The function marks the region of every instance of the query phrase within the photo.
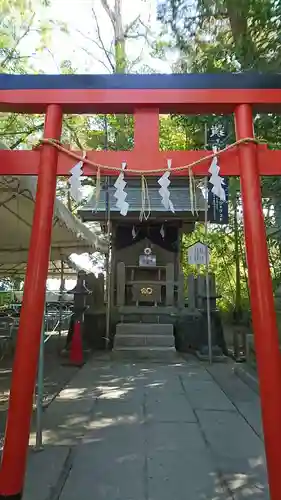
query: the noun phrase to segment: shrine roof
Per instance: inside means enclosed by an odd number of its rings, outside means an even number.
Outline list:
[[[64,75],[30,74],[20,75],[0,74],[0,90],[8,90],[61,89],[99,89],[104,90],[108,89],[112,90],[125,89],[281,89],[281,73],[262,73],[256,72],[234,73],[222,72],[224,73],[201,73],[179,74],[150,74],[146,75],[134,74],[119,74],[103,75],[99,74],[71,75]]]
[[[192,207],[191,204],[188,183],[185,187],[173,186],[170,187],[170,199],[174,205],[175,213],[169,212],[169,217],[173,217],[193,220],[194,218],[191,212]],[[94,195],[87,204],[79,210],[79,214],[83,221],[96,220],[104,219],[107,211],[107,199],[106,189],[101,189],[98,205],[96,205],[96,199]],[[128,187],[125,190],[127,194],[126,200],[129,204],[128,216],[139,216],[142,204],[141,197],[141,191],[140,186]],[[167,214],[167,210],[162,205],[158,187],[150,187],[148,190],[152,216],[163,216]],[[122,217],[119,212],[119,210],[116,206],[116,198],[114,197],[115,187],[109,187],[109,203],[111,215],[114,219]],[[201,190],[197,189],[196,194],[196,207],[199,212],[204,212],[205,208],[205,201],[202,195]]]

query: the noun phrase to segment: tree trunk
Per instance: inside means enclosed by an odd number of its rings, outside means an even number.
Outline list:
[[[124,74],[126,71],[127,62],[126,53],[125,30],[124,29],[122,15],[122,0],[115,0],[114,9],[111,8],[106,0],[101,0],[102,5],[110,20],[113,28],[114,36],[114,45],[115,67],[115,73]],[[126,149],[127,144],[126,123],[126,115],[119,115],[118,118],[119,127],[118,133],[115,134],[115,145],[116,149]]]
[[[126,73],[126,56],[125,37],[122,18],[122,0],[115,0],[114,18],[114,22],[113,26],[114,30],[114,35],[115,41],[114,39],[115,53],[115,73]]]
[[[235,2],[232,0],[225,0],[225,6],[229,20],[230,25],[235,47],[236,56],[241,65],[242,69],[250,69],[256,67],[256,62],[259,57],[252,39],[248,26],[249,0],[236,0]]]

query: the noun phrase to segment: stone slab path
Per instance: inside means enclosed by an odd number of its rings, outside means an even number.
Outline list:
[[[99,360],[94,359],[83,368],[55,401],[50,406],[45,414],[44,433],[45,451],[30,455],[24,500],[234,500],[269,500],[258,396],[234,374],[232,363],[209,366],[198,362],[194,358],[184,361],[179,358],[169,364],[150,361],[144,362],[113,361],[105,357]]]

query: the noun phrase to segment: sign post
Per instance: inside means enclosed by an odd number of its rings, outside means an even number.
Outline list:
[[[200,265],[205,265],[206,271],[206,303],[207,317],[208,339],[209,364],[212,364],[212,342],[211,323],[210,300],[209,277],[209,264],[210,254],[208,246],[200,242],[197,242],[188,248],[188,263],[192,265],[196,265],[199,273]],[[208,204],[208,199],[206,201]]]
[[[209,250],[208,246],[200,242],[197,242],[189,247],[188,250],[188,263],[192,265],[196,265],[198,266],[202,265],[206,265],[209,260]]]

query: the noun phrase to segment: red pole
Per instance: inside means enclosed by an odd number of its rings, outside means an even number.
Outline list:
[[[260,184],[256,153],[256,146],[252,144],[244,144],[239,146],[240,156],[240,168],[241,190],[243,206],[245,238],[250,286],[252,317],[259,379],[264,437],[267,462],[268,477],[271,500],[281,500],[281,484],[280,480],[281,462],[280,448],[281,444],[281,366],[277,326],[267,248],[266,235],[263,215]],[[252,109],[250,105],[244,104],[237,107],[235,114],[237,139],[254,136],[253,131]]]
[[[33,395],[36,379],[42,321],[44,310],[45,293],[51,238],[53,211],[56,191],[57,151],[51,146],[45,144],[42,148],[34,213],[23,298],[19,329],[17,337],[17,343],[12,375],[10,398],[5,437],[0,474],[0,499],[18,500],[22,498],[27,456],[33,401]],[[46,114],[44,136],[46,138],[60,139],[62,123],[62,112],[59,105],[49,105]]]

